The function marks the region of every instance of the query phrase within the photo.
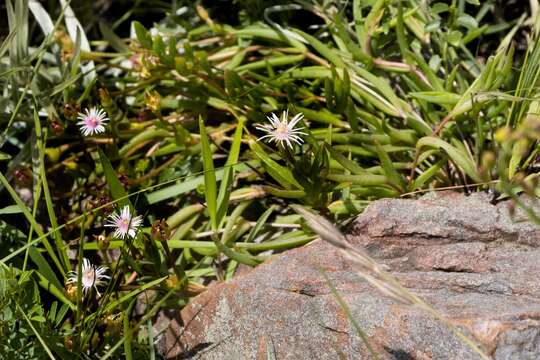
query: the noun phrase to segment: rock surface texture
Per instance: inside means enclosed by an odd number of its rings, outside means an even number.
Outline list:
[[[479,359],[478,355],[473,352],[444,325],[423,311],[397,303],[385,297],[359,277],[346,259],[330,245],[319,240],[303,247],[280,254],[248,273],[229,282],[213,285],[189,304],[161,335],[160,344],[162,354],[172,359],[370,359],[369,352],[321,275],[320,269],[324,270],[349,306],[353,316],[367,335],[370,343],[381,359]],[[485,194],[464,195],[455,193],[428,194],[418,200],[380,200],[370,205],[351,227],[348,239],[353,245],[365,247],[374,258],[387,265],[400,282],[436,308],[495,359],[540,359],[540,231],[533,225],[510,216],[505,201],[493,206]]]

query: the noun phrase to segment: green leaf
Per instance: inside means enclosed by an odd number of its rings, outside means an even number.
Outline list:
[[[67,78],[61,83],[52,88],[49,94],[49,96],[53,96],[63,91],[67,88],[77,83],[82,76],[80,73],[72,77]]]
[[[472,160],[469,156],[450,144],[438,138],[434,137],[422,137],[418,142],[416,147],[419,152],[424,147],[431,147],[441,149],[445,151],[453,162],[458,166],[472,179],[477,182],[481,182],[482,180],[478,173],[477,168]]]
[[[259,145],[255,141],[251,141],[250,144],[251,148],[255,151],[256,156],[261,160],[265,168],[272,177],[283,187],[288,189],[293,186],[300,190],[303,190],[303,188],[300,184],[294,177],[291,171],[287,168],[280,165],[269,157]]]
[[[10,205],[0,209],[0,215],[7,214],[13,214],[22,213],[22,211],[19,207],[18,205]]]
[[[461,96],[457,94],[449,92],[443,91],[425,91],[423,92],[410,92],[409,94],[411,97],[426,101],[430,103],[441,105],[449,105],[453,106],[458,103],[461,98]]]
[[[296,29],[294,31],[299,34],[317,51],[324,57],[333,63],[336,67],[341,68],[347,67],[339,55],[335,50],[330,48],[326,45],[314,37],[300,30]]]
[[[272,213],[274,211],[275,207],[276,206],[272,205],[260,216],[255,225],[251,230],[246,240],[247,243],[251,243],[262,229],[269,217]]]
[[[227,212],[231,190],[230,188],[234,179],[234,166],[238,161],[242,139],[244,119],[240,119],[238,122],[229,154],[225,166],[223,175],[223,179],[221,182],[217,202],[218,209],[217,214],[218,225]]]
[[[366,186],[380,186],[389,184],[389,180],[385,176],[381,175],[368,174],[360,175],[354,175],[334,174],[330,174],[325,177],[330,180],[342,183],[345,182],[349,182],[355,184]]]
[[[348,71],[345,69],[342,70],[343,78],[339,80],[340,85],[337,100],[336,98],[337,110],[339,113],[343,113],[346,109],[349,103],[350,95],[350,77]]]
[[[324,81],[324,91],[326,103],[329,108],[332,109],[334,102],[334,88],[332,80],[329,78],[325,78]]]
[[[51,226],[54,230],[58,228],[58,223],[46,175],[44,154],[45,148],[45,141],[41,130],[41,126],[37,110],[37,101],[34,96],[33,100],[36,105],[34,109],[34,128],[36,136],[36,143],[35,145],[39,153],[39,169],[36,169],[39,173],[41,183]],[[53,234],[55,240],[56,250],[60,257],[61,262],[63,262],[64,270],[69,271],[69,260],[67,252],[67,247],[62,238],[60,231],[54,231]]]
[[[111,194],[114,200],[118,200],[118,206],[123,207],[126,205],[131,205],[126,191],[117,176],[117,175],[112,166],[109,159],[101,149],[98,149],[100,159]]]
[[[255,37],[264,39],[283,43],[287,43],[304,53],[307,52],[306,46],[295,38],[294,33],[291,33],[291,31],[286,29],[276,29],[265,27],[258,25],[252,25],[254,26],[244,27],[240,29],[226,29],[232,34],[242,38],[251,38]]]
[[[362,13],[362,9],[365,5],[364,0],[353,0],[353,9],[354,25],[356,34],[360,44],[365,52],[366,48],[366,35],[365,30],[363,25],[364,21]]]
[[[296,109],[304,114],[305,118],[309,119],[309,120],[326,124],[331,124],[337,127],[342,128],[347,128],[347,124],[344,121],[340,120],[340,116],[329,111],[330,110],[324,109],[317,111],[304,107],[298,106],[297,105]]]
[[[404,28],[404,23],[403,10],[402,1],[398,1],[398,6],[396,31],[397,41],[400,51],[402,57],[407,63],[411,63],[412,61],[409,54],[409,45],[410,41],[407,39]]]
[[[405,187],[405,182],[402,176],[398,172],[394,166],[388,154],[377,141],[375,144],[375,149],[378,155],[381,162],[382,167],[386,176],[395,187],[401,191],[404,191]]]
[[[439,30],[440,29],[441,21],[440,19],[436,19],[426,24],[425,29],[426,32],[434,32]]]
[[[133,24],[136,35],[138,40],[144,48],[148,49],[152,49],[153,47],[153,42],[151,36],[144,26],[139,22],[137,21],[133,21]]]
[[[41,254],[34,246],[29,248],[29,255],[32,260],[37,266],[38,270],[37,270],[40,275],[44,277],[47,281],[58,289],[62,291],[63,290],[63,286],[45,258]]]
[[[279,189],[275,187],[271,186],[263,185],[262,187],[265,192],[271,195],[281,198],[296,198],[296,199],[305,197],[306,195],[305,191],[301,190],[289,190]]]
[[[250,70],[262,69],[268,66],[274,67],[279,66],[290,65],[301,62],[305,59],[305,55],[301,54],[299,55],[290,55],[271,57],[267,58],[263,60],[251,62],[237,67],[235,69],[238,73],[243,73]]]
[[[140,132],[131,138],[119,151],[119,155],[122,157],[126,156],[130,150],[144,142],[157,138],[169,137],[172,136],[171,131],[165,129],[159,128],[151,127]]]
[[[62,321],[63,321],[65,316],[69,310],[70,308],[69,304],[64,303],[58,312],[57,311],[55,322],[55,326],[59,326]]]
[[[341,165],[350,172],[355,175],[363,175],[367,173],[365,169],[364,169],[355,162],[354,161],[347,158],[338,151],[336,150],[332,147],[327,147],[330,153],[332,158],[336,160]]]
[[[154,37],[153,41],[153,45],[152,47],[154,51],[162,61],[165,60],[167,54],[166,51],[166,47],[162,37],[159,34]]]
[[[449,10],[449,5],[444,3],[439,2],[434,4],[431,7],[431,12],[435,14],[437,14],[445,12]]]
[[[212,228],[214,231],[218,229],[217,206],[217,190],[216,177],[213,163],[212,154],[205,126],[201,116],[199,119],[199,125],[201,140],[204,175],[206,205],[211,221]]]
[[[333,214],[338,216],[342,215],[349,216],[356,216],[356,214],[361,213],[369,203],[369,201],[363,200],[340,200],[333,202],[328,206],[328,210]]]
[[[262,261],[248,254],[243,253],[233,250],[222,243],[218,240],[216,240],[215,243],[219,250],[226,256],[232,260],[236,261],[243,264],[251,266],[256,266]]]
[[[457,23],[461,26],[465,27],[469,30],[473,30],[477,28],[478,28],[478,22],[471,16],[467,14],[463,14],[457,18]]]
[[[239,91],[241,88],[242,82],[240,78],[236,72],[232,70],[225,68],[224,73],[224,79],[225,89],[229,97],[234,99],[238,97]]]
[[[194,190],[202,184],[204,184],[204,175],[200,175],[180,182],[180,183],[166,187],[162,189],[151,192],[146,195],[147,200],[149,204],[154,204],[158,202],[166,200]],[[222,180],[224,173],[224,169],[217,169],[215,172],[216,180]]]
[[[446,164],[448,160],[446,156],[445,156],[436,163],[427,169],[415,179],[409,190],[413,191],[420,188],[427,182],[432,178],[437,175],[441,168]]]
[[[354,40],[350,37],[347,31],[346,27],[343,22],[344,19],[340,13],[335,13],[333,20],[333,24],[336,29],[337,27],[337,32],[336,36],[342,41],[343,41],[348,50],[353,56],[354,59],[363,63],[370,67],[372,63],[372,59],[370,55],[363,50],[361,46]]]
[[[455,31],[451,31],[447,36],[447,39],[448,43],[455,47],[458,47],[460,44],[463,34],[460,32],[456,30],[453,30]]]
[[[17,33],[17,29],[13,29],[4,39],[1,45],[0,46],[0,58],[2,58],[11,45],[11,42],[15,37]]]
[[[221,237],[221,243],[229,247],[234,240],[233,236],[235,232],[234,228],[237,221],[248,206],[250,205],[251,201],[245,201],[237,205],[228,218]]]
[[[359,124],[358,118],[359,116],[356,110],[356,107],[352,101],[349,101],[346,112],[346,117],[353,131],[358,132],[359,130]]]

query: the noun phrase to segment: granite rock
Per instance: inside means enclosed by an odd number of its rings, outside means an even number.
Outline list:
[[[180,313],[161,313],[157,325],[165,329],[159,339],[160,353],[170,359],[369,359],[370,354],[341,306],[337,303],[320,271],[325,272],[348,305],[354,317],[381,359],[479,359],[477,355],[445,326],[424,311],[392,301],[367,284],[344,257],[329,244],[316,240],[308,245],[279,254],[255,269],[225,283],[214,284],[204,293],[194,298]],[[491,204],[487,195],[479,193],[469,196],[448,192],[427,195],[419,199],[384,199],[372,203],[349,229],[348,240],[355,246],[363,247],[407,287],[432,305],[495,359],[540,359],[540,231],[532,224],[510,216],[507,203]]]

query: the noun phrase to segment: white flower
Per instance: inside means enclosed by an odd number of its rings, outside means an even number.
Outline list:
[[[80,125],[80,129],[83,135],[86,136],[105,132],[105,122],[109,120],[105,111],[96,107],[93,107],[89,109],[85,109],[85,113],[79,113],[78,116],[79,121],[76,125]]]
[[[97,287],[105,284],[105,281],[102,279],[110,279],[110,277],[104,274],[107,270],[107,266],[101,266],[97,267],[91,264],[87,258],[84,257],[82,267],[81,284],[81,288],[85,296],[93,287],[99,297],[101,295]],[[67,283],[78,283],[78,275],[77,271],[71,271],[68,275]]]
[[[141,224],[143,220],[141,216],[132,217],[129,206],[127,205],[121,210],[120,214],[116,213],[110,215],[109,223],[104,225],[106,226],[115,228],[114,236],[118,238],[123,239],[127,236],[133,238],[136,236],[136,232],[138,228]]]
[[[282,145],[286,142],[289,147],[293,148],[292,142],[299,144],[303,141],[299,135],[306,135],[305,133],[300,131],[304,127],[295,128],[295,126],[303,117],[302,113],[295,115],[289,123],[288,121],[288,110],[283,112],[283,115],[281,121],[273,112],[271,116],[267,117],[271,124],[260,125],[256,125],[256,128],[267,133],[267,134],[258,139],[258,141],[269,137],[271,143],[273,141]]]

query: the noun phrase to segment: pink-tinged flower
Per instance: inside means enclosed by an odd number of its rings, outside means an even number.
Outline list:
[[[76,124],[79,125],[82,133],[85,136],[102,133],[105,132],[105,124],[109,119],[106,112],[102,109],[95,107],[89,109],[85,109],[85,113],[79,113],[77,118],[81,121]]]
[[[270,143],[273,141],[283,146],[285,142],[290,148],[294,147],[292,143],[301,144],[303,141],[299,135],[306,135],[305,133],[300,131],[304,127],[294,128],[303,117],[303,113],[299,113],[292,118],[290,122],[288,122],[288,110],[283,112],[283,115],[281,120],[273,112],[272,115],[267,117],[271,124],[256,125],[256,128],[267,133],[267,134],[257,140],[268,138]]]
[[[129,237],[133,238],[136,236],[136,232],[138,228],[143,222],[142,216],[133,217],[131,213],[128,205],[125,205],[119,214],[117,213],[111,214],[109,217],[109,223],[105,224],[105,226],[111,227],[115,228],[114,237],[122,239]]]
[[[98,289],[98,285],[99,286],[105,285],[106,281],[103,279],[110,279],[110,277],[104,274],[107,270],[107,266],[96,266],[92,265],[88,259],[84,257],[82,267],[81,284],[81,288],[84,295],[87,295],[89,291],[93,288],[95,289],[98,296],[101,295]],[[78,275],[77,271],[71,271],[68,275],[67,283],[70,284],[70,283],[77,284],[78,280]]]

